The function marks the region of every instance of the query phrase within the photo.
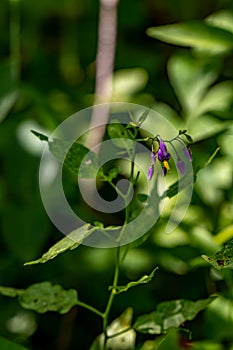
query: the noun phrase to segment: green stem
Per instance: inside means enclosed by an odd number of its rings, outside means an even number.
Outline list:
[[[10,50],[12,70],[12,76],[15,81],[19,81],[20,79],[21,62],[20,53],[20,0],[9,0],[10,6]]]
[[[95,308],[83,302],[79,301],[78,300],[77,305],[89,310],[90,311],[103,318],[103,316],[104,316],[102,312],[101,312]]]
[[[127,195],[124,195],[115,185],[112,181],[108,181],[108,182],[120,196],[125,200]]]
[[[115,295],[115,287],[116,287],[118,283],[119,273],[120,252],[120,248],[118,245],[117,249],[116,260],[114,276],[113,281],[113,287],[111,291],[107,305],[105,311],[103,315],[103,325],[104,339],[104,343],[103,350],[106,350],[107,348],[107,341],[108,339],[107,330],[109,315],[113,302]]]
[[[110,338],[107,333],[107,329],[108,325],[110,311],[116,294],[115,289],[117,287],[119,275],[120,255],[120,246],[117,246],[116,259],[115,269],[112,287],[108,302],[105,311],[103,315],[103,325],[104,339],[103,350],[107,350],[107,344],[108,338]],[[130,211],[128,203],[128,197],[130,193],[131,189],[130,187],[125,196],[121,191],[117,189],[115,185],[111,182],[109,182],[112,187],[116,190],[119,195],[121,195],[125,202],[125,218],[123,227],[119,237],[119,239],[121,238],[126,226],[129,221]],[[131,163],[130,182],[133,183],[134,173],[134,169],[135,151],[131,159]],[[121,332],[118,333],[121,334],[127,331],[125,330]],[[115,336],[118,335],[117,333]]]

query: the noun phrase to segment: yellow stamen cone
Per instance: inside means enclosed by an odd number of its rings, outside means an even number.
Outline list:
[[[167,160],[164,160],[163,163],[164,167],[169,171],[170,169],[169,162],[168,164]]]

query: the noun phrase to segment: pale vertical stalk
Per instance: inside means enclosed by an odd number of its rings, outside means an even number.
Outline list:
[[[112,91],[112,80],[114,65],[115,50],[116,44],[117,22],[117,8],[118,0],[100,0],[99,20],[97,53],[96,60],[96,75],[95,96],[94,105],[102,103],[106,103],[111,101]],[[105,131],[105,126],[108,120],[109,108],[107,104],[104,108],[99,109],[94,107],[89,131],[87,141],[87,147],[91,148],[101,142]]]

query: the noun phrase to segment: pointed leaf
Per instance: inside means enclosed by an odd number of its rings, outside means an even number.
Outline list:
[[[202,21],[191,21],[187,22],[179,23],[149,28],[146,33],[150,36],[165,42],[177,45],[184,46],[193,47],[202,49],[207,50],[212,53],[219,53],[233,49],[233,34],[226,30],[215,27],[208,24]]]
[[[148,108],[148,110],[147,108],[139,118],[138,122],[138,126],[142,126],[141,125],[147,118],[150,111],[150,108]]]
[[[151,273],[150,275],[145,275],[142,277],[137,281],[133,281],[128,283],[127,285],[123,286],[117,286],[113,288],[113,286],[110,286],[109,289],[110,290],[114,289],[114,292],[117,294],[124,292],[133,287],[137,286],[141,284],[149,283],[153,279],[155,272],[158,268],[157,266]]]
[[[31,265],[40,263],[44,263],[55,258],[58,255],[68,250],[72,250],[78,247],[83,241],[86,238],[96,229],[95,227],[89,228],[92,226],[88,224],[86,224],[75,230],[63,238],[50,248],[47,252],[43,254],[41,258],[38,259],[33,261],[27,262],[23,265]]]
[[[224,247],[215,254],[215,257],[211,257],[204,255],[202,255],[202,258],[205,260],[218,270],[227,269],[233,269],[233,239],[231,239]]]
[[[209,303],[213,301],[215,297],[211,297],[207,299],[199,300],[195,302],[188,300],[183,299],[170,301],[166,301],[159,304],[154,312],[140,316],[136,320],[133,327],[139,332],[149,334],[158,334],[165,333],[169,328],[174,327],[178,328],[181,324],[188,320],[194,319],[199,312],[207,307]]]
[[[64,166],[72,173],[77,176],[77,174],[82,178],[95,178],[97,174],[99,169],[98,162],[98,158],[97,154],[91,151],[87,148],[78,142],[74,142],[70,148],[70,143],[56,138],[50,140],[47,136],[40,133],[36,131],[32,130],[32,133],[36,136],[42,141],[47,141],[49,145],[49,149],[51,152],[59,161],[64,162]]]

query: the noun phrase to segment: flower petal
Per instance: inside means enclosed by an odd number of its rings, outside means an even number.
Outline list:
[[[187,158],[191,161],[192,161],[192,154],[190,149],[186,147],[185,149],[184,147],[184,153]]]
[[[177,159],[176,165],[179,171],[182,175],[184,175],[186,171],[185,162],[181,159]]]
[[[151,180],[153,176],[154,172],[154,164],[151,164],[148,170],[148,180]]]

